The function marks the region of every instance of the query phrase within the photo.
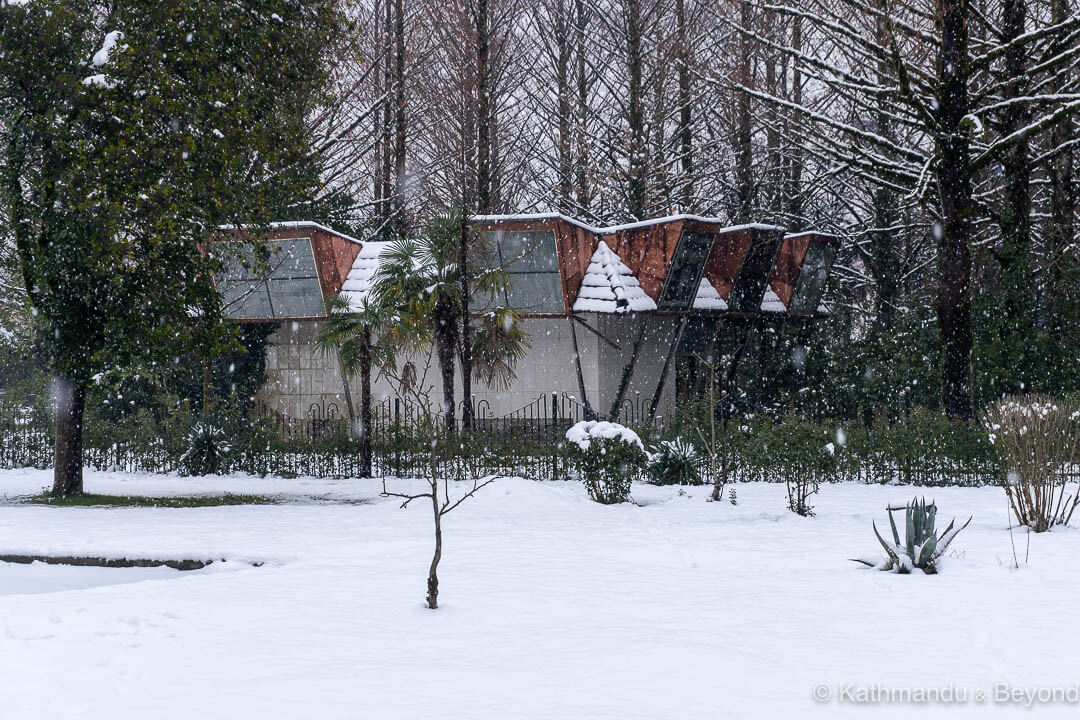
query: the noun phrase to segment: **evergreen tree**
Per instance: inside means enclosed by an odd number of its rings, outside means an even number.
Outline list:
[[[305,124],[306,114],[325,99],[325,54],[338,21],[330,0],[304,3],[287,0],[191,3],[174,0],[29,0],[18,4],[0,3],[0,189],[29,300],[43,325],[48,363],[57,378],[58,396],[54,492],[73,495],[82,491],[82,417],[88,388],[96,374],[122,365],[165,362],[170,342],[220,319],[220,301],[210,282],[216,262],[204,249],[214,230],[223,223],[265,224],[278,197],[303,197],[310,190],[312,161]]]

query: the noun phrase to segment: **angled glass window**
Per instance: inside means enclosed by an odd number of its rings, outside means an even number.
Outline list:
[[[776,255],[783,238],[783,233],[776,231],[758,231],[754,233],[733,288],[728,305],[731,312],[758,313],[764,296],[769,275],[774,263]]]
[[[215,276],[215,284],[222,296],[224,316],[235,319],[262,319],[319,317],[325,314],[322,293],[310,240],[305,238],[265,242],[258,246],[242,243],[226,243],[228,256],[227,267]]]
[[[683,232],[676,248],[658,304],[659,310],[688,309],[696,294],[705,263],[712,249],[715,234],[696,232]]]
[[[508,291],[491,301],[486,295],[479,295],[476,299],[477,309],[488,309],[496,305],[505,305],[526,313],[563,313],[565,309],[559,272],[554,233],[550,231],[537,231],[515,232],[496,231],[483,234],[493,266],[501,267],[508,276]]]
[[[836,255],[837,249],[832,244],[810,243],[800,271],[798,282],[790,303],[789,312],[794,315],[813,315],[818,308],[830,270]]]

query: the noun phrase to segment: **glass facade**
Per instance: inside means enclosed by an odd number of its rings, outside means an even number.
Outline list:
[[[781,232],[760,232],[755,234],[747,251],[738,275],[735,280],[728,305],[731,311],[745,313],[758,313],[765,293],[768,278],[783,237]]]
[[[508,292],[492,301],[485,296],[475,298],[477,309],[486,309],[494,305],[505,305],[526,313],[561,313],[565,311],[554,235],[553,231],[533,231],[517,232],[497,231],[483,234],[493,267],[501,267],[508,276]]]
[[[683,232],[680,238],[665,281],[657,307],[662,310],[681,310],[689,308],[695,297],[705,263],[712,249],[714,238],[713,233]]]
[[[270,241],[258,246],[242,243],[228,243],[229,258],[225,270],[215,276],[215,283],[222,296],[225,316],[234,319],[265,319],[319,317],[325,315],[325,308],[311,243],[307,238]]]
[[[837,252],[836,247],[830,244],[810,243],[801,268],[798,282],[791,300],[789,310],[792,315],[811,315],[815,313],[819,305],[830,269]]]

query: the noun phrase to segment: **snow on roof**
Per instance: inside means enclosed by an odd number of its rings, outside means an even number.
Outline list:
[[[572,308],[574,312],[590,312],[615,313],[649,311],[658,309],[655,302],[644,291],[631,271],[609,247],[604,241],[600,241],[586,270],[578,296]]]
[[[390,242],[365,242],[362,246],[342,286],[340,296],[347,300],[352,310],[359,310],[361,305],[371,292],[374,284],[374,279],[380,264],[380,256],[389,246]]]
[[[603,235],[677,221],[689,221],[720,225],[727,221],[716,217],[707,217],[689,214],[679,214],[606,227],[594,226],[563,214],[551,212],[552,213],[536,213],[493,215],[475,215],[471,217],[472,222],[479,223],[518,222],[553,220],[561,220],[575,225],[595,234]],[[723,231],[739,230],[749,228],[769,231],[783,229],[773,225],[756,223],[723,227]]]
[[[268,229],[282,229],[311,227],[321,231],[341,237],[347,241],[362,245],[369,244],[316,222],[308,221],[278,221],[267,224]],[[230,225],[222,225],[217,228],[222,231],[235,230],[249,230],[249,227]]]
[[[761,312],[778,313],[783,313],[787,311],[786,307],[776,294],[771,287],[765,292],[760,308]]]
[[[728,310],[728,305],[719,294],[715,288],[707,278],[703,276],[701,280],[693,303],[692,308],[698,310],[717,310],[724,311]]]

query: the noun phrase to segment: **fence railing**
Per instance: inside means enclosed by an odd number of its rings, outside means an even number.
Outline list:
[[[456,433],[452,443],[437,444],[437,472],[450,477],[514,475],[538,479],[566,478],[568,450],[564,441],[565,429],[585,416],[584,408],[571,395],[547,394],[503,417],[493,417],[478,406],[473,433]],[[1002,474],[995,457],[977,428],[955,431],[914,426],[873,432],[852,432],[828,479],[876,483],[896,482],[920,485],[980,485],[998,482]],[[256,407],[229,431],[231,470],[260,475],[334,477],[358,477],[363,465],[359,442],[346,415],[328,412],[303,420],[290,419],[270,409]],[[84,460],[90,468],[131,472],[177,472],[188,437],[185,423],[156,421],[136,427],[88,418],[84,434]],[[373,475],[420,476],[429,474],[432,458],[432,429],[442,425],[422,416],[418,407],[391,399],[376,403],[372,413]],[[755,427],[729,444],[730,477],[737,481],[780,481],[804,461],[783,422]],[[48,409],[0,405],[0,468],[52,466],[55,421]],[[647,416],[647,407],[629,405],[627,417],[641,417],[638,430]],[[820,453],[819,441],[811,451]]]

